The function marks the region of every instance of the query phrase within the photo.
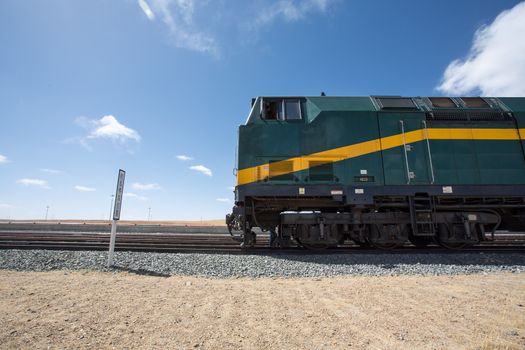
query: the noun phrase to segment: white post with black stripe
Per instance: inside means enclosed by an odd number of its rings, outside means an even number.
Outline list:
[[[120,218],[121,208],[123,195],[125,175],[125,171],[119,168],[119,173],[118,178],[113,213],[113,217],[111,229],[110,243],[109,247],[108,260],[107,266],[109,267],[113,266],[113,259],[115,246],[117,226],[117,222]]]

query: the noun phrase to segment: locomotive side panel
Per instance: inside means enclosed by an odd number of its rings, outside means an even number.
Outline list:
[[[239,131],[239,165],[235,212],[227,218],[229,228],[235,227],[241,230],[244,244],[253,244],[255,235],[250,228],[257,227],[270,230],[279,241],[278,246],[284,246],[294,239],[304,246],[315,247],[336,245],[348,238],[360,244],[370,244],[382,248],[393,248],[408,240],[417,245],[424,245],[434,240],[447,247],[460,248],[485,239],[485,233],[499,228],[525,230],[525,160],[523,139],[525,122],[525,99],[469,98],[331,97],[272,97],[257,99],[247,122]]]

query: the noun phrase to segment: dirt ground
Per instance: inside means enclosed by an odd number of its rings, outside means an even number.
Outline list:
[[[186,349],[191,348],[214,349],[401,349],[525,349],[525,274],[505,274],[427,277],[346,277],[315,279],[218,279],[146,276],[128,272],[109,273],[95,272],[17,272],[0,270],[0,347],[8,349],[19,348],[153,348]]]

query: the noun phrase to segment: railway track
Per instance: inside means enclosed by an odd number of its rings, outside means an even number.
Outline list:
[[[117,233],[116,250],[127,251],[174,252],[190,252],[203,251],[226,252],[243,252],[238,242],[232,240],[229,234],[199,232],[201,233],[150,233],[146,234],[134,233]],[[53,231],[0,231],[0,249],[32,249],[77,250],[107,250],[110,237],[109,233]],[[497,234],[494,241],[487,241],[461,251],[514,251],[525,252],[525,235]],[[444,252],[448,250],[433,244],[426,248],[416,248],[408,244],[404,247],[389,252],[410,252],[414,253],[437,252]],[[327,253],[340,252],[368,252],[377,251],[377,249],[362,247],[352,244],[345,244],[338,247],[322,251]],[[269,236],[265,234],[259,234],[253,251],[262,252],[269,251]],[[284,250],[305,252],[303,248],[296,246]]]

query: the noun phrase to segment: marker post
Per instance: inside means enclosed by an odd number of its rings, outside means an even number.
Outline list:
[[[123,193],[125,176],[125,171],[119,168],[119,173],[118,178],[114,204],[113,217],[111,228],[110,244],[109,245],[108,259],[107,268],[113,266],[113,260],[116,238],[117,222],[120,218],[121,209]]]
[[[111,228],[110,243],[109,248],[108,261],[107,266],[109,267],[113,266],[113,258],[115,245],[116,237],[117,224],[117,220],[112,220]]]

